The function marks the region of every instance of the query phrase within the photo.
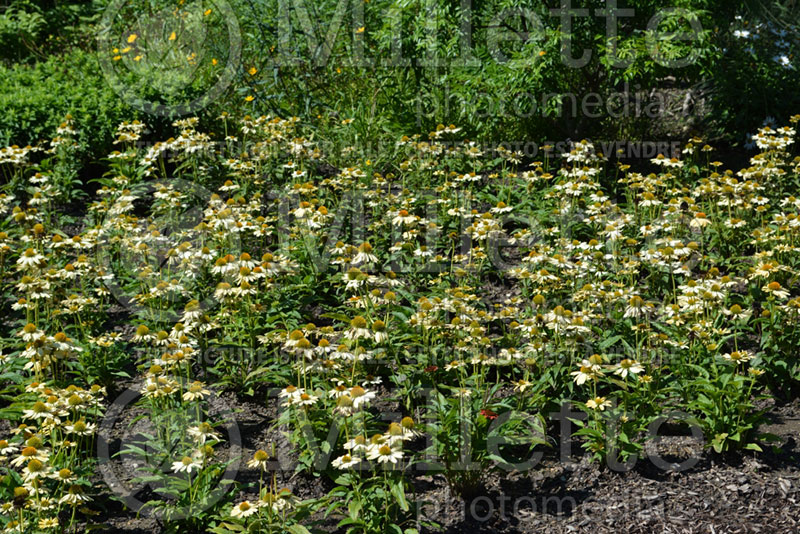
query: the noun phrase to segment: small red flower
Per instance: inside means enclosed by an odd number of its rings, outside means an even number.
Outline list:
[[[488,420],[492,420],[496,418],[497,418],[498,414],[492,410],[490,409],[482,409],[479,413],[488,419]]]
[[[430,373],[437,371],[439,369],[438,366],[434,365],[433,365],[426,367],[423,372]]]

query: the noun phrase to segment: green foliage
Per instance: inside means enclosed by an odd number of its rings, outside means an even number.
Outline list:
[[[155,512],[166,521],[170,532],[177,532],[185,528],[197,528],[208,523],[208,516],[228,503],[235,488],[235,482],[225,478],[229,466],[239,460],[230,454],[227,459],[221,459],[219,454],[215,454],[214,447],[221,443],[219,434],[206,416],[202,403],[174,402],[169,399],[149,398],[140,401],[153,415],[144,420],[143,431],[124,443],[119,456],[138,459],[143,466],[132,475],[133,482],[153,485],[155,494],[141,509]],[[133,420],[132,425],[144,418],[140,417]]]
[[[85,48],[93,43],[94,38],[92,23],[96,21],[106,4],[105,0],[51,2],[47,0],[13,0],[6,5],[0,7],[0,63],[22,62],[29,63],[46,58],[48,54],[59,54],[68,47],[77,46]]]
[[[34,144],[49,139],[68,113],[75,118],[78,142],[83,148],[79,156],[96,158],[111,151],[114,132],[119,122],[136,116],[136,112],[126,105],[109,87],[101,72],[94,53],[74,49],[63,55],[51,56],[44,61],[29,66],[21,64],[10,67],[0,67],[0,109],[4,110],[0,118],[0,144]]]
[[[710,370],[701,366],[691,366],[699,377],[688,385],[692,388],[692,394],[695,400],[690,403],[690,408],[699,414],[695,420],[709,438],[709,446],[717,453],[741,448],[761,451],[760,446],[756,443],[758,439],[768,439],[772,436],[758,434],[758,426],[765,421],[763,416],[764,411],[755,409],[751,395],[755,381],[755,376],[748,376],[734,365],[720,366],[712,362]]]
[[[454,493],[467,497],[475,495],[480,489],[484,476],[491,468],[501,466],[510,469],[509,457],[504,456],[510,452],[519,460],[527,460],[535,446],[546,444],[544,420],[536,416],[518,413],[513,410],[513,399],[496,399],[498,386],[488,388],[478,380],[473,389],[442,387],[442,391],[435,392],[430,404],[429,421],[425,428],[434,439],[429,451],[432,458],[437,458],[442,464],[429,466],[434,471],[441,470]],[[478,396],[473,391],[483,393]]]
[[[362,4],[329,0],[309,5],[300,1],[288,14],[274,2],[254,1],[237,5],[237,11],[255,15],[244,17],[245,52],[261,74],[243,77],[239,95],[252,92],[256,97],[255,107],[285,114],[305,115],[335,108],[376,136],[387,128],[430,131],[439,123],[462,125],[471,139],[516,139],[531,135],[588,136],[618,128],[610,102],[591,117],[582,111],[582,99],[592,92],[605,101],[628,83],[630,87],[651,88],[670,75],[686,88],[698,82],[704,69],[714,64],[720,50],[711,28],[728,26],[734,15],[728,2],[675,2],[667,12],[660,1],[631,1],[620,7],[633,11],[618,18],[618,36],[609,36],[603,12],[590,11],[590,16],[572,17],[572,29],[550,11],[559,7],[559,2],[488,0],[472,2],[466,11],[458,1],[429,3],[423,0],[381,0]],[[692,42],[675,38],[680,34],[693,34]],[[589,61],[575,64],[585,49]],[[562,53],[566,42],[571,49]]]
[[[337,485],[329,494],[329,498],[338,500],[326,510],[328,514],[341,508],[345,516],[338,524],[348,534],[380,532],[410,534],[416,531],[406,525],[413,525],[415,503],[409,503],[406,494],[410,488],[408,480],[403,477],[403,473],[395,470],[372,476],[368,474],[356,472],[349,472],[339,475],[335,481]]]
[[[719,60],[705,68],[703,74],[710,82],[712,109],[707,123],[736,141],[750,141],[746,136],[752,134],[760,124],[763,117],[774,117],[786,114],[788,110],[797,108],[800,98],[796,91],[786,91],[786,87],[796,87],[800,81],[800,70],[795,61],[800,51],[797,29],[794,24],[797,19],[797,13],[775,10],[771,16],[757,12],[742,11],[739,18],[733,21],[728,32],[720,30],[715,37],[720,49]]]
[[[17,61],[23,59],[29,54],[33,44],[38,41],[46,28],[47,22],[44,16],[37,10],[28,11],[19,4],[13,4],[0,14],[0,50],[2,50],[1,59]]]

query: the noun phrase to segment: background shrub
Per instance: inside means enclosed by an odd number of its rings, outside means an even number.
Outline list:
[[[79,134],[79,140],[84,149],[83,156],[99,157],[112,149],[113,133],[120,122],[135,118],[138,114],[124,103],[109,87],[100,70],[95,54],[76,48],[62,55],[53,56],[32,65],[18,64],[11,67],[0,67],[0,130],[0,144],[28,144],[51,138],[54,131],[68,113],[74,117]]]

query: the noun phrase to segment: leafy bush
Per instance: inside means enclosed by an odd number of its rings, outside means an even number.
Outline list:
[[[0,59],[19,61],[29,55],[33,44],[39,40],[45,29],[47,22],[44,16],[36,10],[28,11],[19,5],[15,3],[0,14]]]
[[[32,144],[50,137],[68,113],[75,118],[79,144],[84,147],[84,153],[80,156],[98,158],[111,149],[115,128],[122,121],[136,116],[136,112],[124,103],[111,89],[105,81],[94,54],[76,49],[61,56],[50,56],[47,60],[31,65],[16,65],[10,68],[0,67],[0,107],[3,111],[0,121],[0,144]]]
[[[49,54],[56,54],[71,46],[90,47],[94,44],[94,32],[92,24],[96,21],[106,4],[105,0],[51,2],[47,0],[12,0],[6,5],[0,5],[0,62],[31,62],[45,58]]]
[[[788,114],[786,110],[797,108],[800,98],[796,91],[786,91],[787,87],[796,87],[800,82],[800,72],[795,60],[800,52],[800,35],[795,26],[781,22],[785,18],[770,20],[756,15],[752,17],[737,16],[730,26],[730,31],[719,38],[723,54],[708,74],[713,83],[713,101],[712,121],[716,128],[738,141],[748,139],[755,131],[763,117],[778,117]]]
[[[388,130],[429,132],[439,124],[459,124],[471,139],[492,140],[599,137],[640,137],[645,134],[682,138],[692,128],[732,138],[737,128],[753,132],[764,115],[787,116],[798,106],[792,97],[784,99],[798,72],[781,57],[792,58],[797,42],[791,11],[777,9],[786,2],[761,3],[757,0],[735,3],[714,0],[665,2],[638,0],[620,2],[615,35],[609,34],[603,4],[574,6],[590,15],[572,15],[570,28],[557,12],[561,2],[490,0],[431,2],[423,0],[379,0],[366,3],[326,0],[283,10],[280,2],[257,0],[234,3],[243,30],[245,62],[238,92],[228,94],[245,113],[267,111],[281,115],[314,116],[334,109],[362,130],[361,139],[374,139]],[[765,34],[753,53],[735,32],[745,27]],[[251,104],[241,103],[248,94],[256,98]],[[590,54],[585,65],[579,59],[584,51]],[[787,46],[775,51],[777,40],[783,40]],[[565,65],[565,53],[574,63]]]

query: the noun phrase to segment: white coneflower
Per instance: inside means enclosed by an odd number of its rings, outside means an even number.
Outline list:
[[[295,351],[298,355],[309,359],[313,359],[315,354],[315,348],[307,338],[304,337],[297,341],[295,348]]]
[[[776,281],[774,281],[760,288],[765,292],[772,295],[777,298],[781,299],[785,299],[789,297],[790,293],[782,287],[780,283]]]
[[[363,451],[367,449],[367,440],[363,435],[359,435],[349,440],[343,445],[344,449],[354,452]]]
[[[366,390],[360,386],[357,385],[350,389],[350,395],[353,404],[353,408],[358,409],[368,404],[376,397],[376,393],[373,391]]]
[[[426,245],[421,245],[413,251],[413,256],[423,258],[428,258],[434,256],[435,250],[427,247]]]
[[[296,399],[293,403],[299,406],[312,406],[318,401],[318,397],[304,392],[303,391]]]
[[[382,379],[380,376],[376,376],[368,374],[362,382],[362,386],[366,387],[367,386],[377,386],[382,383]]]
[[[314,209],[311,203],[307,201],[302,201],[297,208],[293,210],[292,214],[298,219],[303,219],[307,217],[313,213]]]
[[[382,445],[373,445],[368,452],[368,458],[371,460],[376,460],[380,463],[389,463],[396,464],[403,456],[402,450],[395,449],[388,444],[384,444]]]
[[[286,406],[292,405],[296,403],[300,396],[300,395],[304,393],[304,390],[293,385],[290,385],[285,388],[279,392],[279,398],[284,399],[283,405]]]
[[[149,398],[158,398],[168,396],[178,391],[178,384],[176,381],[166,377],[160,376],[153,377],[148,377],[141,391],[142,395]]]
[[[69,469],[63,468],[58,471],[53,473],[51,476],[51,478],[59,482],[64,483],[72,483],[76,479],[76,475]]]
[[[572,311],[565,309],[562,305],[557,305],[553,310],[545,314],[544,319],[548,328],[556,332],[560,332],[572,323]]]
[[[30,343],[45,337],[45,333],[37,328],[37,326],[32,323],[28,323],[19,333],[23,340]]]
[[[332,345],[328,339],[323,338],[318,341],[317,346],[313,348],[315,355],[322,357],[327,357],[334,352],[335,352],[336,348]]]
[[[257,294],[257,288],[245,280],[241,280],[239,287],[233,288],[232,291],[232,295],[237,298],[240,298]]]
[[[43,402],[38,400],[30,409],[23,410],[23,417],[27,419],[42,419],[46,420],[55,418],[52,412],[52,408]]]
[[[184,456],[181,460],[173,462],[171,468],[174,473],[180,473],[182,472],[191,473],[192,471],[200,469],[202,466],[198,458],[193,458],[189,456]]]
[[[355,290],[363,286],[366,281],[367,277],[361,270],[356,267],[352,267],[345,273],[344,278],[346,282],[346,290]]]
[[[416,429],[416,425],[414,421],[411,417],[407,416],[401,419],[400,426],[404,435],[408,439],[412,439],[423,435],[423,433]]]
[[[578,385],[583,385],[588,380],[597,378],[600,374],[600,366],[589,361],[589,360],[583,359],[578,370],[570,373],[574,378],[575,383]]]
[[[352,456],[348,454],[346,454],[340,457],[339,457],[332,461],[332,466],[337,469],[344,470],[349,469],[356,466],[361,462],[361,458]]]
[[[243,501],[232,508],[230,515],[235,518],[245,518],[255,514],[259,509],[248,501]]]
[[[48,466],[43,462],[35,458],[28,462],[27,466],[22,471],[23,478],[26,482],[30,482],[35,479],[48,476]]]
[[[624,380],[629,374],[636,375],[644,371],[643,367],[640,363],[635,360],[626,358],[621,361],[613,367],[613,371],[615,375],[620,375]]]
[[[137,343],[141,343],[150,341],[153,337],[148,327],[144,325],[138,326],[134,335],[131,339],[132,342]]]
[[[707,301],[714,301],[712,300],[720,301],[725,300],[726,294],[723,290],[722,286],[716,282],[712,282],[705,286],[705,290],[702,294],[703,299]]]
[[[389,427],[386,433],[386,440],[389,445],[394,446],[398,444],[403,441],[408,440],[414,437],[404,431],[404,427],[400,423],[392,422]]]
[[[362,338],[368,339],[372,337],[372,334],[368,328],[366,319],[359,315],[350,320],[350,329],[347,331],[346,335],[348,339],[355,340]]]
[[[723,308],[722,313],[731,317],[732,320],[737,321],[745,321],[750,318],[752,314],[752,310],[743,310],[741,306],[737,304],[733,304],[730,308]]]
[[[642,195],[642,199],[639,203],[639,206],[644,207],[652,207],[659,206],[663,203],[654,196],[651,192],[644,192]]]
[[[45,497],[39,494],[35,500],[31,501],[31,505],[37,510],[41,511],[54,510],[59,506],[56,500],[49,497]]]
[[[417,222],[418,218],[416,215],[411,215],[406,209],[400,209],[397,213],[392,220],[392,224],[396,226],[409,225],[413,225]]]
[[[239,270],[235,262],[235,256],[231,255],[226,255],[217,259],[211,269],[212,274],[223,276],[232,276]]]
[[[375,320],[372,324],[372,334],[373,340],[377,343],[381,343],[388,339],[388,334],[386,330],[386,324],[381,320]]]
[[[270,458],[270,455],[266,451],[262,450],[257,450],[254,454],[251,460],[247,461],[247,466],[254,469],[259,469],[263,471],[267,471]]]
[[[465,388],[457,388],[453,390],[453,392],[454,396],[459,398],[466,399],[471,397],[473,393],[471,389]]]
[[[45,257],[35,250],[31,248],[27,248],[20,256],[16,263],[18,270],[29,270],[37,268],[45,263]]]
[[[279,513],[294,506],[297,500],[288,489],[283,488],[276,493],[267,491],[262,494],[259,499],[257,505],[260,508],[268,508],[273,513]]]
[[[338,397],[349,395],[349,389],[343,381],[338,381],[337,385],[332,388],[328,393],[328,396],[332,398],[340,398]]]
[[[513,209],[512,207],[505,204],[506,203],[501,201],[496,204],[496,206],[490,210],[491,213],[496,214],[503,214],[511,212]]]
[[[745,220],[734,217],[733,218],[727,219],[724,223],[725,226],[729,228],[736,229],[745,227],[748,224]]]
[[[187,391],[182,395],[183,400],[188,402],[190,401],[201,400],[207,396],[210,395],[210,391],[204,388],[204,384],[199,381],[194,381],[189,387]]]
[[[750,278],[767,278],[773,275],[778,270],[782,267],[774,262],[761,262],[755,267],[754,267]]]
[[[187,303],[184,309],[184,313],[182,318],[182,322],[188,324],[195,322],[203,316],[204,312],[198,300],[192,300]]]
[[[214,295],[215,299],[222,301],[229,300],[235,297],[237,292],[229,283],[225,282],[220,282],[217,286]]]
[[[590,399],[586,402],[586,406],[591,409],[596,410],[604,411],[606,408],[611,406],[611,402],[604,397],[599,396],[592,399]]]
[[[94,434],[97,426],[93,423],[87,423],[85,420],[81,419],[73,423],[69,423],[64,426],[65,430],[70,433],[83,436],[88,436]]]
[[[219,440],[219,436],[208,422],[201,422],[196,426],[188,428],[187,433],[199,444],[203,444],[207,441],[212,440]]]
[[[378,258],[372,252],[372,246],[368,242],[364,242],[358,247],[358,251],[355,257],[353,258],[352,263],[356,265],[361,264],[369,264],[377,262]]]
[[[239,185],[234,183],[230,180],[226,180],[223,184],[223,185],[219,187],[219,191],[224,192],[230,192],[238,190],[240,187]]]
[[[22,423],[10,430],[11,434],[15,436],[21,435],[26,437],[26,439],[36,434],[39,430],[35,426]],[[39,383],[31,383],[25,387],[25,392],[39,392],[42,387],[47,387],[43,384]],[[26,445],[31,446],[28,442]]]
[[[467,364],[465,363],[467,362],[458,360],[454,360],[444,365],[445,366],[445,370],[448,371],[455,369],[457,369]]]
[[[59,499],[59,504],[67,504],[71,506],[78,506],[84,503],[89,502],[93,499],[84,494],[83,490],[80,485],[72,484],[67,493]]]
[[[735,364],[744,363],[754,358],[754,355],[750,351],[743,350],[739,351],[734,351],[729,353],[725,353],[720,356],[727,361]]]
[[[709,220],[704,212],[696,212],[693,218],[689,223],[689,226],[693,228],[697,228],[701,229],[713,223]]]
[[[338,256],[349,255],[351,247],[351,245],[346,244],[339,240],[331,249],[332,254]]]
[[[341,344],[331,353],[330,357],[335,360],[339,359],[343,359],[348,361],[352,361],[355,357],[352,351],[351,352],[345,344]]]
[[[521,392],[522,393],[523,392],[528,388],[532,386],[532,383],[529,381],[524,379],[520,379],[520,380],[512,382],[514,386],[515,391]]]
[[[333,412],[346,417],[353,415],[355,413],[355,409],[353,405],[353,400],[349,394],[344,394],[336,397],[336,406]]]
[[[238,270],[244,267],[251,270],[258,266],[258,262],[254,260],[250,254],[245,252],[245,253],[240,254],[238,261],[234,264],[234,269]]]
[[[9,444],[7,440],[3,439],[4,440],[0,440],[0,455],[5,456],[16,453],[19,450],[16,446]]]
[[[289,333],[283,346],[288,350],[296,348],[301,341],[305,339],[305,337],[302,331],[296,329]],[[284,394],[280,396],[285,396]]]
[[[59,526],[59,520],[56,516],[52,518],[43,518],[39,520],[37,524],[39,529],[44,530],[53,529],[57,529]]]
[[[631,297],[625,310],[623,317],[626,318],[638,318],[643,316],[647,314],[648,310],[646,302],[638,295],[633,295],[635,296]]]

